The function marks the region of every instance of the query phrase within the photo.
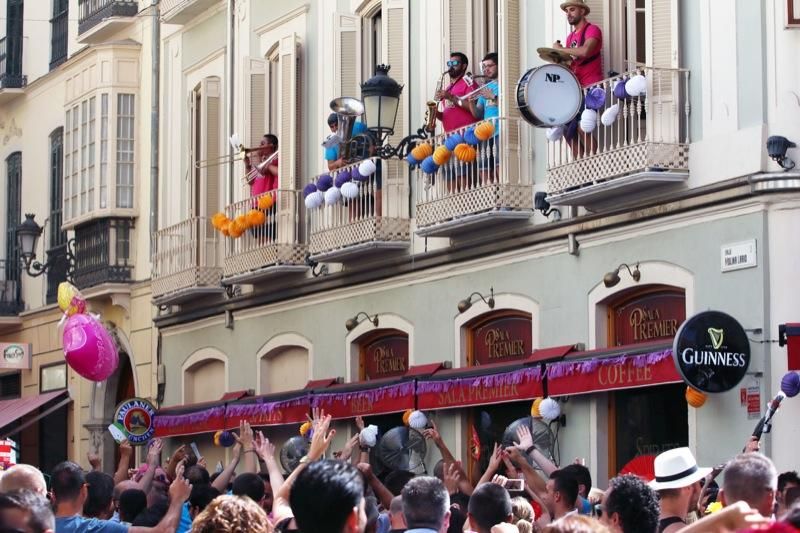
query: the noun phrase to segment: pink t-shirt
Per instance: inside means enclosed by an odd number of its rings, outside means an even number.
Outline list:
[[[475,122],[473,115],[468,109],[459,107],[449,101],[443,100],[444,105],[442,123],[446,133]],[[469,83],[462,77],[449,86],[446,90],[456,96],[463,96],[475,89],[474,83]]]
[[[256,177],[250,184],[250,191],[252,197],[278,188],[278,174],[274,175],[268,172],[266,176],[259,174]],[[278,157],[271,162],[271,165],[278,165]]]
[[[596,39],[598,42],[598,47],[592,56],[584,58],[574,58],[571,65],[571,69],[576,76],[583,87],[586,87],[603,80],[602,57],[601,58],[602,46],[602,33],[599,27],[593,24],[587,23],[583,30],[578,32],[573,31],[568,35],[566,43],[566,48],[574,48],[582,46],[590,39]]]

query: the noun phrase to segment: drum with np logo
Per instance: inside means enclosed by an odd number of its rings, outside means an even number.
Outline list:
[[[520,79],[517,85],[517,104],[524,119],[535,127],[553,127],[566,124],[576,117],[583,105],[584,94],[579,81],[569,68],[556,64],[547,64],[527,71]]]

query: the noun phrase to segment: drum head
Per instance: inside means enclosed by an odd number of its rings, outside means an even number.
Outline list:
[[[566,67],[555,64],[548,64],[528,71],[521,77],[517,85],[517,104],[524,119],[536,127],[552,127],[567,124],[579,113],[583,104],[584,95],[580,84],[574,74]]]

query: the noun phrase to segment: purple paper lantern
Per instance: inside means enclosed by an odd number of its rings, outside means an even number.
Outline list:
[[[781,381],[781,389],[788,397],[792,397],[797,396],[800,391],[800,373],[794,372],[789,372],[785,374]]]
[[[445,141],[445,145],[449,151],[453,152],[456,146],[464,142],[464,138],[460,133],[456,133],[449,136]]]
[[[312,193],[318,191],[317,186],[313,183],[308,183],[303,189],[303,197],[305,198]]]
[[[406,160],[410,166],[414,167],[420,163],[413,155],[410,151],[406,157]]]
[[[345,170],[338,173],[334,181],[335,187],[340,188],[345,183],[351,181],[351,175],[349,171]]]
[[[605,92],[602,88],[598,87],[593,87],[587,91],[585,98],[585,107],[589,109],[595,110],[599,110],[604,105],[606,96]]]
[[[627,78],[623,78],[616,83],[613,90],[613,93],[615,97],[621,100],[628,98],[628,95],[625,89],[625,85],[627,81]]]
[[[324,192],[331,188],[333,185],[333,178],[328,174],[324,174],[317,179],[316,185],[318,190]]]
[[[466,143],[473,146],[480,144],[480,140],[476,137],[474,132],[474,128],[470,128],[465,131],[463,138]]]
[[[434,174],[438,171],[439,167],[435,162],[432,157],[433,156],[428,156],[422,161],[421,166],[422,171],[427,174]]]

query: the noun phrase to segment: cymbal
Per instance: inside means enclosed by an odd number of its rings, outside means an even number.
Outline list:
[[[541,47],[536,49],[541,59],[547,62],[559,64],[569,64],[572,60],[572,56],[563,50],[549,47]]]

